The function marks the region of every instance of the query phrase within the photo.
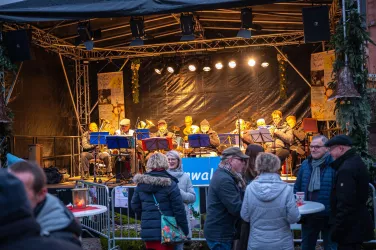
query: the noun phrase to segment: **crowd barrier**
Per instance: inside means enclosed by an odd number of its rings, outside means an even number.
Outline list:
[[[81,180],[76,182],[76,188],[88,188],[89,198],[89,204],[101,205],[107,207],[107,211],[98,215],[88,216],[80,218],[80,220],[82,227],[90,232],[92,232],[105,238],[108,240],[108,249],[110,249],[110,239],[112,235],[112,231],[110,225],[111,225],[110,218],[110,207],[111,199],[109,193],[109,189],[106,185],[98,184],[90,182],[82,181]]]
[[[93,204],[97,204],[107,206],[107,212],[96,217],[92,218],[84,218],[82,221],[83,227],[108,239],[108,249],[118,249],[116,243],[120,241],[141,240],[140,234],[141,228],[141,222],[137,215],[132,211],[130,202],[133,194],[135,186],[120,186],[111,190],[111,196],[109,196],[109,191],[107,186],[99,184],[95,184],[82,181],[78,181],[77,185],[81,184],[86,187],[96,190],[96,196],[91,192],[90,197],[94,196],[98,198]],[[202,214],[200,212],[199,219],[201,226],[193,231],[192,237],[192,241],[205,241],[203,230],[203,223],[204,219]],[[206,207],[205,205],[208,188],[208,186],[193,186],[200,189],[200,193],[195,196],[199,196],[200,202],[199,207]],[[370,188],[372,191],[372,206],[375,207],[376,201],[376,192],[373,185],[369,184]],[[298,223],[291,226],[292,231],[300,231],[301,227]],[[374,208],[373,215],[375,229],[376,227],[376,212]],[[301,237],[294,237],[294,242],[301,242]],[[123,199],[116,199],[116,197],[123,197]],[[318,242],[322,242],[321,236]],[[370,242],[376,244],[376,240]]]

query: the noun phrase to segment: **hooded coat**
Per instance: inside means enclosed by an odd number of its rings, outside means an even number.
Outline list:
[[[177,170],[178,171],[168,171],[168,173],[178,179],[178,188],[179,186],[181,196],[184,203],[186,214],[187,219],[188,223],[189,233],[186,237],[191,238],[192,236],[191,226],[189,222],[190,222],[190,213],[189,209],[188,204],[194,203],[196,200],[196,195],[194,191],[192,183],[188,174],[183,172],[181,165],[180,165]],[[180,163],[181,164],[181,160]]]
[[[160,209],[165,216],[174,216],[178,225],[186,236],[189,233],[187,219],[185,210],[181,194],[177,184],[178,180],[174,177],[170,175],[167,171],[163,170],[164,171],[154,171],[144,174],[137,174],[133,180],[137,185],[131,203],[132,210],[141,218],[141,237],[143,241],[161,241],[161,215],[154,203],[153,193],[154,194],[159,205]]]
[[[296,223],[300,218],[300,214],[296,204],[292,189],[289,185],[281,180],[279,174],[269,173],[263,173],[252,182],[247,187],[241,211],[241,216],[245,222],[250,222],[251,228],[248,242],[248,250],[258,249],[269,250],[281,249],[286,250],[294,249],[292,234],[290,228],[290,224]]]

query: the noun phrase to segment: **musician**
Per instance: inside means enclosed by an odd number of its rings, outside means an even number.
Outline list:
[[[273,137],[274,141],[274,142],[265,143],[267,148],[266,151],[267,152],[275,153],[280,159],[282,163],[289,155],[289,146],[293,141],[293,135],[292,130],[287,124],[282,122],[282,112],[278,110],[276,110],[272,112],[273,126],[269,129]]]
[[[292,130],[293,136],[293,142],[290,146],[290,148],[292,159],[292,164],[293,170],[296,166],[298,157],[297,153],[298,154],[304,157],[305,153],[304,148],[305,141],[305,137],[306,135],[302,128],[298,126],[297,125],[295,116],[287,116],[286,121],[289,126]]]
[[[169,132],[167,128],[167,124],[165,120],[161,119],[162,120],[159,120],[157,124],[158,130],[155,134],[155,137],[160,137],[175,138],[175,134],[171,132]]]
[[[193,121],[191,116],[186,116],[185,119],[185,127],[183,131],[184,137],[184,141],[188,141],[188,135],[197,133],[199,131],[199,127],[196,125],[192,125]]]
[[[266,119],[261,118],[259,119],[258,119],[256,123],[258,128],[266,128],[267,126],[265,120]]]
[[[81,142],[83,150],[81,154],[81,178],[86,180],[89,176],[89,162],[90,160],[95,158],[94,154],[98,153],[97,154],[97,158],[103,161],[106,167],[107,174],[110,178],[112,174],[112,171],[109,158],[109,154],[106,152],[96,152],[97,148],[97,145],[94,145],[90,144],[90,136],[91,132],[98,132],[98,127],[96,123],[90,123],[89,128],[89,130],[85,132],[82,136],[82,141]]]
[[[239,124],[240,126],[240,133],[241,141],[243,142],[242,147],[246,148],[247,146],[248,145],[253,143],[251,136],[250,137],[249,132],[250,131],[246,130],[246,122],[242,119],[240,119],[235,121],[235,127],[237,128],[229,133],[234,134],[239,134]]]
[[[130,120],[126,118],[120,121],[120,129],[116,130],[115,134],[118,135],[120,135],[133,136],[134,132],[134,130],[130,129]]]
[[[203,134],[208,134],[209,136],[210,143],[213,148],[215,148],[219,146],[220,145],[220,141],[217,132],[211,129],[209,122],[205,119],[204,120],[200,122],[200,129]]]

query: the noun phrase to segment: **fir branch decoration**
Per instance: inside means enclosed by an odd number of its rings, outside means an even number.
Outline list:
[[[277,54],[277,58],[279,65],[279,75],[280,83],[279,87],[280,91],[280,98],[284,100],[287,98],[286,89],[287,91],[287,83],[286,70],[287,64],[285,59],[279,54]]]
[[[140,59],[134,59],[131,64],[132,76],[132,83],[131,81],[132,87],[132,92],[133,102],[137,104],[138,102],[139,104],[139,73],[138,73],[140,66],[141,62]]]
[[[17,69],[17,66],[11,62],[9,58],[6,54],[6,53],[5,49],[1,43],[0,44],[0,69],[1,71],[4,67],[4,71],[5,70],[13,71]]]
[[[369,154],[368,149],[368,145],[369,133],[368,128],[370,124],[371,116],[371,111],[367,94],[367,80],[368,72],[365,65],[366,61],[365,54],[365,46],[366,42],[370,42],[374,44],[371,40],[368,34],[363,27],[364,19],[357,11],[357,3],[352,1],[346,0],[346,15],[347,19],[346,24],[346,41],[343,35],[343,22],[338,22],[335,33],[332,37],[331,44],[335,48],[336,58],[333,64],[333,71],[334,75],[333,80],[330,84],[330,88],[335,88],[337,83],[336,80],[336,75],[345,64],[345,53],[347,53],[348,59],[348,65],[352,73],[355,87],[362,97],[358,99],[352,98],[346,99],[342,98],[336,100],[336,119],[339,127],[349,135],[352,139],[355,147],[368,167],[371,168],[373,160]]]

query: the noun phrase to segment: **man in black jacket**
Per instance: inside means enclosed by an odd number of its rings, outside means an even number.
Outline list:
[[[44,237],[40,236],[40,227],[33,216],[31,207],[23,186],[20,180],[3,169],[0,169],[0,205],[1,209],[0,216],[0,250],[50,250],[52,249],[57,250],[80,250],[82,248],[70,242],[50,237]]]
[[[331,198],[332,218],[333,216],[332,240],[338,243],[338,250],[359,250],[362,242],[371,240],[373,237],[373,225],[371,217],[367,209],[366,204],[368,197],[368,193],[370,177],[367,168],[360,157],[352,147],[352,140],[347,136],[343,135],[339,135],[334,137],[325,144],[329,149],[334,160],[330,166],[337,171],[334,183]]]
[[[240,213],[242,204],[241,193],[241,186],[245,184],[240,174],[242,172],[249,157],[243,153],[238,147],[230,147],[223,151],[218,169],[214,173],[209,186],[207,201],[207,215],[204,227],[204,235],[207,241],[209,248],[213,250],[231,250],[236,231],[236,224],[240,219]]]

